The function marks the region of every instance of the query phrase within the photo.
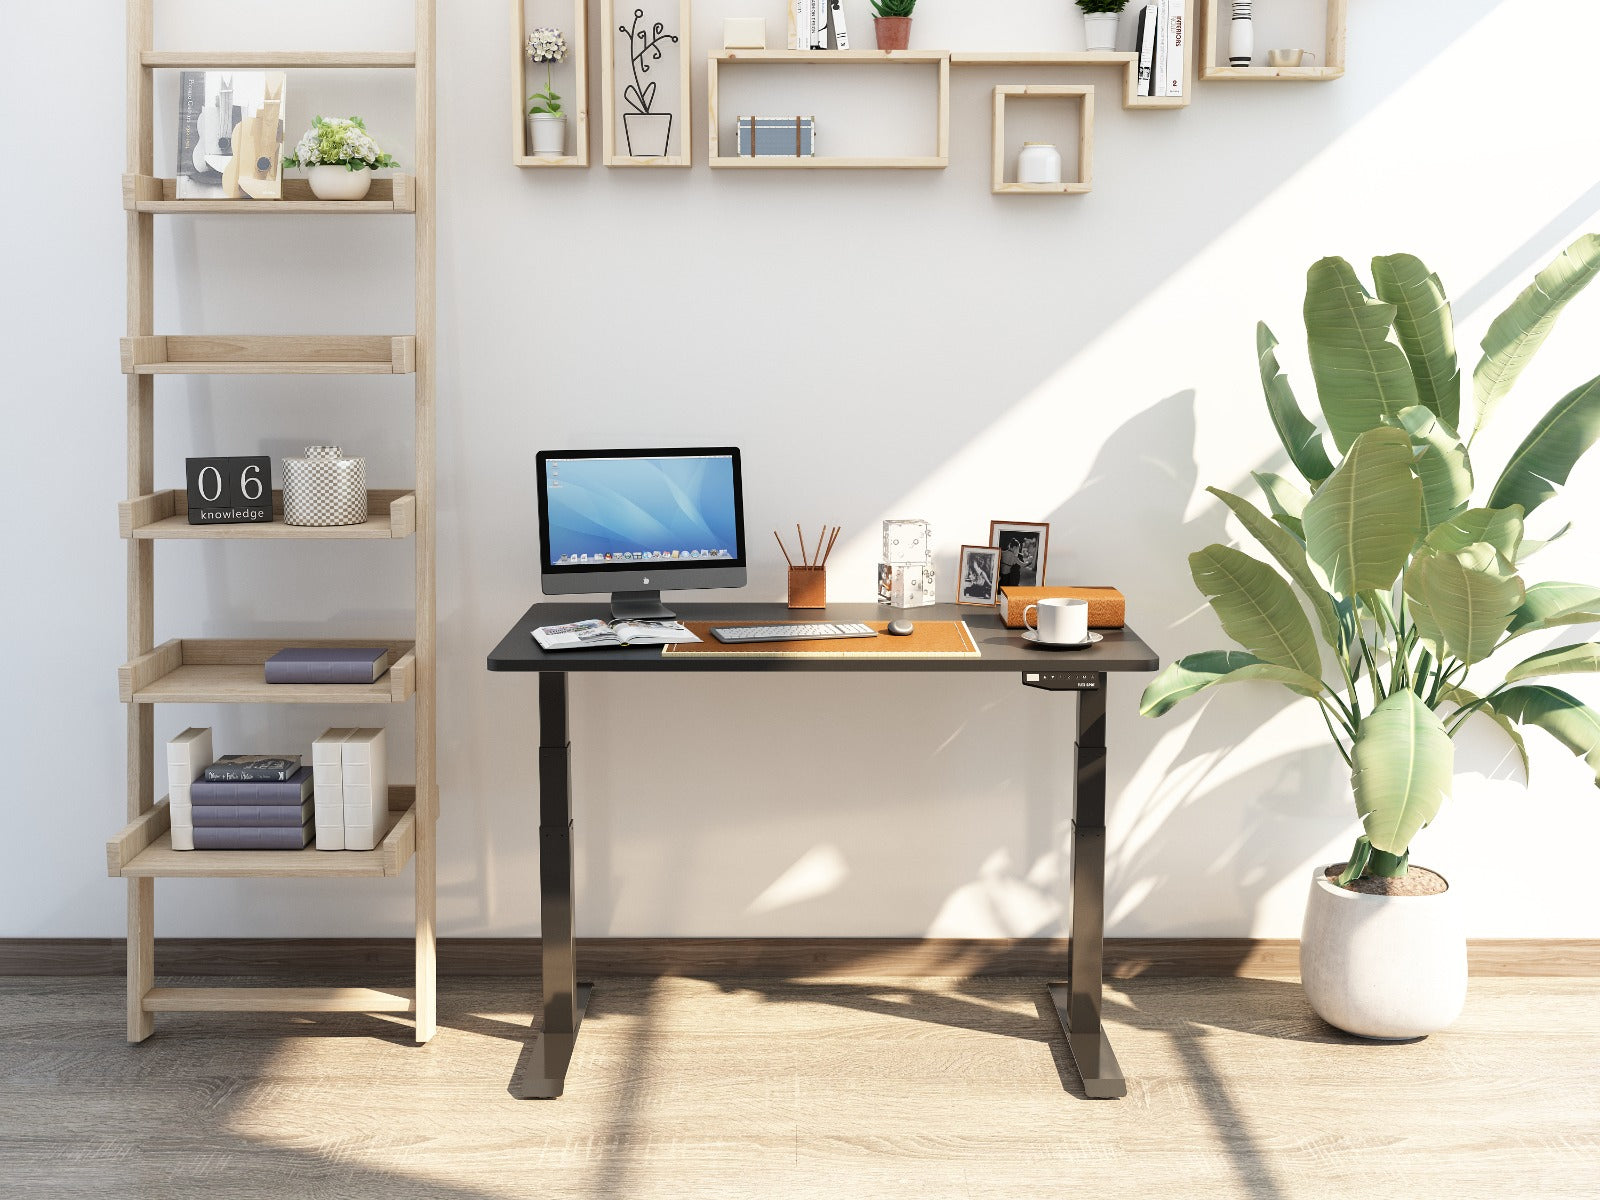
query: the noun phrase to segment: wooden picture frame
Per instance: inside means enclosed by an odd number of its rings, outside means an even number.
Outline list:
[[[525,59],[525,45],[529,24],[524,0],[512,0],[511,15],[514,60],[513,89],[516,116],[513,130],[512,161],[518,168],[586,168],[589,164],[588,26],[587,21],[588,5],[585,0],[573,0],[572,27],[568,37],[569,50],[568,59],[573,63],[575,100],[571,97],[563,97],[569,120],[569,136],[573,144],[573,153],[559,158],[545,158],[532,155],[528,142],[526,114],[528,89],[533,68]]]
[[[994,607],[999,604],[999,573],[1001,550],[996,546],[963,545],[960,549],[957,580],[957,604]]]
[[[631,83],[621,92],[617,83],[632,69],[629,63],[619,64],[617,47],[621,13],[631,20],[635,11],[644,10],[647,34],[653,17],[674,7],[671,0],[601,0],[602,133],[603,162],[606,167],[642,167],[687,168],[692,166],[692,55],[693,12],[691,0],[676,0],[678,30],[664,29],[665,36],[675,38],[672,49],[678,56],[676,75],[679,95],[675,112],[657,113],[653,107],[657,84],[673,75],[666,71],[637,88]],[[665,154],[640,154],[631,139],[623,95],[630,90],[645,103],[648,111],[631,113],[636,117],[648,118],[666,115],[670,121],[662,143]],[[641,139],[659,133],[659,122],[647,128],[639,122]]]
[[[995,520],[990,524],[990,543],[1001,550],[1001,563],[998,576],[999,586],[1044,586],[1046,582],[1048,551],[1049,523]]]

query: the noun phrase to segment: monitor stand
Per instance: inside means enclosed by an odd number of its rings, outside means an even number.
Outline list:
[[[661,593],[657,590],[613,592],[611,596],[611,609],[614,620],[674,620],[677,614],[662,604],[660,599]]]

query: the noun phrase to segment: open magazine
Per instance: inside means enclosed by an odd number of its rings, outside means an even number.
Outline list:
[[[568,624],[536,628],[531,633],[542,649],[548,651],[576,649],[636,647],[699,642],[699,637],[675,620],[607,622],[593,619]]]

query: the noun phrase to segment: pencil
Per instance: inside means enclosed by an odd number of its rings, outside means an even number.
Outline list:
[[[822,559],[822,564],[825,565],[831,555],[831,552],[842,527],[835,526],[832,534],[828,541],[827,548]]]
[[[825,523],[819,534],[816,546],[815,561],[813,565],[820,566],[822,562],[823,548],[823,544],[828,535],[828,528]]]
[[[799,523],[796,524],[797,537],[799,541],[802,564],[807,564],[807,559],[804,543],[804,536]]]
[[[775,529],[774,536],[778,543],[785,559],[791,569],[793,568],[793,563],[777,531]]]

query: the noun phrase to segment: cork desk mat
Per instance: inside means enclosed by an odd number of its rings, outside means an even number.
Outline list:
[[[704,621],[685,621],[685,626],[703,640],[698,643],[669,644],[663,648],[664,656],[679,657],[768,658],[772,659],[863,658],[889,659],[902,658],[980,658],[981,653],[965,623],[960,621],[915,621],[912,634],[899,636],[886,634],[888,621],[865,622],[881,634],[876,638],[848,638],[782,642],[727,644],[716,641],[710,633],[711,628],[772,623],[768,622]]]

